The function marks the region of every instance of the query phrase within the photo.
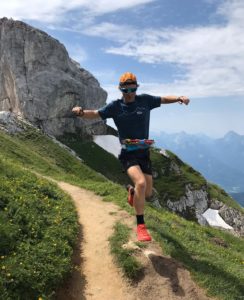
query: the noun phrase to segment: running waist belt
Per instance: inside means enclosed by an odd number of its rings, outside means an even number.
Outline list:
[[[141,149],[147,149],[154,144],[154,140],[146,139],[125,139],[123,140],[122,141],[122,148],[128,150],[126,151],[131,151]]]

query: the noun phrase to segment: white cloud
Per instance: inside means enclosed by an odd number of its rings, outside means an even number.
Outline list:
[[[138,5],[147,4],[147,3],[155,1],[156,0],[125,0],[121,1],[107,0],[87,0],[89,1],[84,1],[86,2],[86,6],[89,12],[94,15],[99,15],[117,11],[118,10],[124,9],[131,8]]]
[[[0,8],[1,16],[10,17],[21,20],[25,19],[30,20],[36,20],[44,22],[51,22],[57,20],[59,15],[64,11],[62,4],[63,0],[47,1],[44,6],[43,1],[39,0],[32,1],[30,0],[25,0],[21,1],[17,0],[11,0],[7,1],[0,1]]]
[[[98,37],[103,37],[107,39],[122,43],[127,43],[128,41],[128,36],[133,36],[134,34],[138,34],[138,30],[128,25],[122,25],[124,24],[119,25],[107,22],[102,23],[90,26],[84,29],[84,27],[81,32],[84,34],[91,36]]]
[[[244,18],[243,20],[244,9],[243,0],[225,0],[218,8],[217,14],[218,13],[223,16],[225,16],[226,20],[232,23],[236,23],[239,27],[240,25],[244,26]]]
[[[177,65],[179,70],[175,77],[175,81],[169,84],[158,82],[151,84],[143,84],[141,89],[153,94],[171,93],[192,95],[200,97],[213,96],[244,95],[244,62],[243,58],[244,48],[244,0],[223,0],[216,13],[224,18],[226,24],[181,29],[177,28],[166,28],[160,29],[150,28],[142,30],[127,24],[115,24],[107,22],[94,25],[94,18],[96,16],[149,3],[156,0],[126,0],[122,1],[106,0],[72,0],[68,1],[60,0],[54,0],[44,3],[40,0],[11,0],[0,2],[0,11],[2,16],[12,17],[17,19],[34,20],[51,24],[56,28],[70,30],[96,37],[103,37],[113,42],[114,46],[104,49],[107,53],[132,57],[143,63],[154,64],[167,63]],[[69,50],[71,57],[82,63],[87,59],[88,55],[81,47],[72,45]],[[85,22],[89,19],[93,21],[86,23],[92,25],[84,27]],[[77,14],[84,17],[77,20]],[[64,27],[69,22],[69,26]]]
[[[108,23],[103,23],[99,25],[93,26],[86,30],[87,34],[95,36],[102,36],[114,42],[116,46],[110,47],[105,50],[107,53],[126,56],[135,58],[140,62],[153,64],[168,63],[176,64],[182,72],[180,77],[171,84],[164,85],[160,83],[148,85],[149,91],[157,94],[159,90],[174,91],[178,91],[182,94],[186,93],[201,97],[210,96],[244,95],[244,89],[243,85],[244,77],[244,62],[243,58],[244,48],[244,8],[244,2],[240,0],[230,0],[223,2],[218,9],[217,13],[222,15],[226,21],[225,25],[220,25],[179,29],[180,28],[149,29],[141,31],[140,29]],[[120,35],[120,31],[130,32],[130,35]]]
[[[65,20],[65,14],[69,12],[77,12],[79,9],[82,14],[87,17],[93,17],[117,11],[123,9],[125,9],[155,1],[156,0],[125,0],[121,1],[107,0],[72,0],[68,1],[64,0],[59,0],[45,1],[45,3],[41,0],[21,0],[11,0],[7,1],[0,1],[0,8],[1,16],[10,17],[21,20],[33,20],[43,22],[52,23],[56,23]]]

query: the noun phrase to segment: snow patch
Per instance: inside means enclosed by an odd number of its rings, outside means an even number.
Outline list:
[[[111,135],[95,135],[97,136],[93,136],[93,141],[102,148],[106,151],[112,154],[117,158],[121,151],[121,145],[119,140],[118,137]]]
[[[233,227],[232,227],[225,222],[220,215],[219,216],[218,210],[216,210],[209,208],[201,215],[206,219],[210,226],[214,226],[221,227],[227,229],[233,229]]]
[[[162,148],[161,149],[159,153],[168,158],[169,158],[169,155],[168,155],[166,150]]]

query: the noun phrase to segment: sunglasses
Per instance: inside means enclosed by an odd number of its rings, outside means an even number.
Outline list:
[[[127,93],[125,94],[129,93],[133,93],[136,92],[137,88],[138,87],[132,88],[124,88],[120,87],[120,91],[123,93]]]

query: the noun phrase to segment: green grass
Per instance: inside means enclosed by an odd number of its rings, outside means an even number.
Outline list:
[[[123,184],[128,184],[128,178],[126,174],[122,172],[121,164],[115,156],[109,153],[95,143],[91,140],[87,139],[79,139],[73,134],[66,134],[58,139],[68,146],[74,150],[85,163],[87,165],[97,172],[101,173],[109,179],[116,183]]]
[[[114,256],[118,265],[119,265],[123,272],[130,280],[134,281],[136,280],[142,275],[143,271],[143,267],[136,259],[133,255],[134,250],[124,249],[123,249],[122,245],[127,243],[129,240],[130,233],[130,229],[125,225],[119,222],[117,222],[114,227],[114,231],[113,235],[109,238],[111,252]]]
[[[202,185],[206,185],[206,180],[197,172],[189,166],[183,163],[179,158],[169,151],[168,150],[169,158],[166,157],[159,154],[157,150],[151,151],[151,156],[153,163],[153,169],[158,173],[158,177],[155,181],[155,186],[162,200],[166,193],[168,198],[172,201],[178,201],[180,197],[185,196],[185,185],[189,184],[195,189],[201,189]],[[179,169],[178,172],[172,171],[171,165],[177,165]],[[162,206],[165,204],[161,202]]]
[[[78,230],[77,217],[72,203],[68,197],[60,191],[57,187],[46,180],[38,178],[33,174],[20,168],[0,157],[0,259],[0,298],[5,300],[16,299],[37,299],[40,297],[50,300],[55,290],[59,286],[63,279],[71,270],[71,257]]]
[[[157,210],[147,205],[146,212],[146,221],[155,239],[157,239],[165,252],[183,263],[199,284],[207,290],[209,294],[215,296],[220,299],[236,300],[244,294],[243,286],[244,278],[244,240],[233,236],[229,234],[213,228],[203,227],[194,222],[186,220],[164,209]],[[52,176],[53,178],[63,180],[94,191],[98,194],[104,197],[104,201],[113,201],[123,209],[133,214],[133,210],[126,204],[126,190],[120,185],[112,182],[108,180],[102,175],[94,171],[85,164],[78,161],[63,149],[46,137],[34,131],[31,131],[21,135],[10,137],[3,133],[0,133],[0,157],[6,161],[20,167],[34,170],[42,174]],[[206,181],[201,177],[199,178],[198,173],[183,164],[180,175],[174,174],[163,188],[162,192],[171,193],[174,195],[174,187],[177,193],[181,193],[180,187],[182,186],[181,180],[199,186]],[[163,167],[166,171],[170,164],[163,156],[157,153],[153,153],[153,157],[154,168],[160,171]],[[111,155],[107,155],[103,152],[103,160],[99,165],[104,167],[111,158]],[[229,246],[226,248],[213,242],[217,238],[222,240]],[[167,178],[162,174],[158,174],[161,176],[156,183],[159,186],[161,182]],[[220,193],[218,189],[214,189],[212,196],[214,196],[216,192]],[[92,144],[87,144],[87,152]],[[97,148],[95,153],[99,154],[99,149]],[[13,235],[16,231],[12,228]],[[86,163],[93,158],[91,156]],[[192,171],[190,175],[187,171]]]
[[[188,221],[178,216],[166,211],[160,212],[150,207],[146,213],[147,224],[155,239],[159,242],[162,247],[164,252],[177,260],[182,262],[191,273],[193,277],[203,288],[207,289],[209,295],[214,296],[220,299],[231,300],[238,299],[244,295],[244,240],[236,237],[227,233],[213,228],[200,226],[198,223]],[[223,242],[219,243],[215,240]]]
[[[20,166],[39,172],[42,174],[52,176],[58,179],[70,179],[70,180],[79,178],[80,181],[85,181],[94,180],[103,182],[104,180],[103,176],[93,171],[88,167],[80,162],[65,150],[55,143],[49,138],[32,129],[27,132],[14,136],[10,136],[0,132],[0,155]]]

